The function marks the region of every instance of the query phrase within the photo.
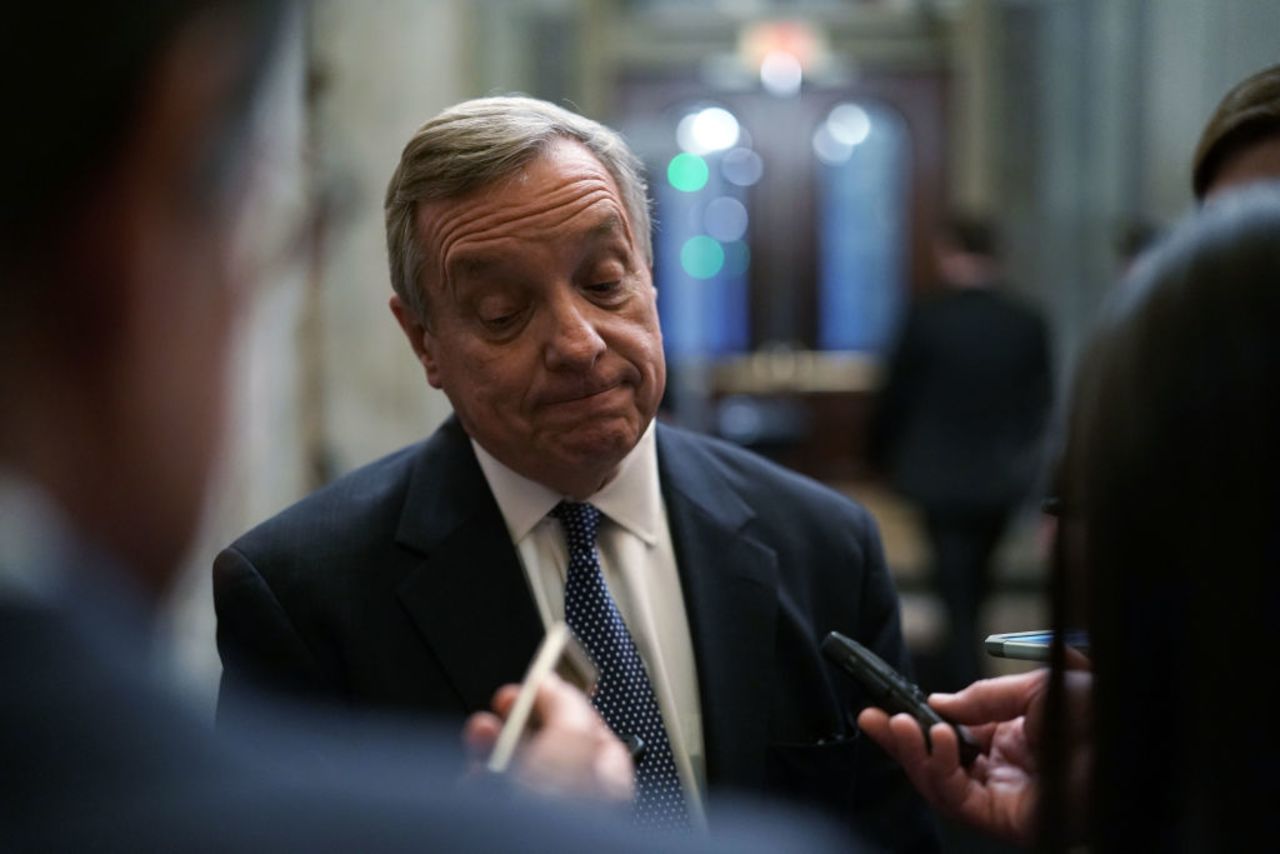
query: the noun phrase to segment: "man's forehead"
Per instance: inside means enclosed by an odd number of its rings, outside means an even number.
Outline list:
[[[459,195],[421,203],[420,210],[449,213],[453,209],[480,207],[493,200],[526,195],[530,192],[578,182],[598,182],[620,199],[621,195],[612,174],[592,151],[580,142],[566,138],[557,138],[550,141],[528,160],[510,172],[471,188]]]
[[[422,204],[418,212],[420,233],[439,261],[452,269],[457,264],[471,271],[503,259],[486,257],[483,246],[505,238],[599,240],[616,236],[630,243],[632,238],[628,215],[615,180],[605,167],[584,145],[571,140],[557,140],[516,172],[457,198],[432,201]]]
[[[489,240],[482,237],[471,239],[464,237],[455,241],[445,248],[444,264],[451,276],[478,276],[505,264],[520,263],[520,253],[514,250],[515,242],[502,240],[507,235],[495,234]],[[630,246],[628,233],[621,213],[615,206],[598,202],[559,229],[558,239],[573,242],[587,248],[612,244],[624,244]]]

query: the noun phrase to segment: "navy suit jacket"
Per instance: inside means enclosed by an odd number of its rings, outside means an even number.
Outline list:
[[[854,717],[866,701],[855,684],[823,662],[820,639],[833,628],[860,640],[902,670],[908,669],[896,597],[870,514],[843,496],[728,444],[659,424],[657,438],[659,469],[690,625],[699,685],[708,781],[711,790],[774,795],[826,808],[868,840],[900,850],[929,850],[937,846],[932,818],[896,766],[857,730]],[[519,681],[543,634],[541,621],[503,518],[463,429],[451,418],[426,442],[411,446],[342,478],[251,531],[218,556],[214,571],[219,643],[224,669],[219,715],[233,715],[240,695],[258,685],[350,706],[432,713],[457,718],[488,706],[498,685]]]

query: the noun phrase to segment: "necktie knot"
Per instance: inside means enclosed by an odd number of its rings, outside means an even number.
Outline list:
[[[560,521],[564,529],[567,541],[571,549],[576,551],[585,549],[589,551],[594,549],[601,515],[599,510],[590,503],[562,501],[552,511],[552,515]]]

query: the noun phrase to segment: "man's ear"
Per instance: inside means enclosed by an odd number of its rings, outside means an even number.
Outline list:
[[[418,360],[424,367],[428,381],[434,388],[441,388],[440,368],[435,356],[436,343],[433,335],[422,322],[415,311],[405,303],[398,294],[393,294],[389,301],[389,307],[407,338]]]

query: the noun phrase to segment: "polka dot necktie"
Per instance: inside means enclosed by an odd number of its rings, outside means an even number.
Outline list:
[[[607,724],[621,740],[635,745],[637,738],[643,749],[636,761],[636,817],[639,824],[659,828],[687,827],[690,822],[670,743],[653,687],[633,639],[605,583],[595,544],[601,512],[591,504],[562,502],[551,512],[562,524],[569,550],[569,566],[565,589],[565,619],[597,665],[599,677],[593,703]]]

